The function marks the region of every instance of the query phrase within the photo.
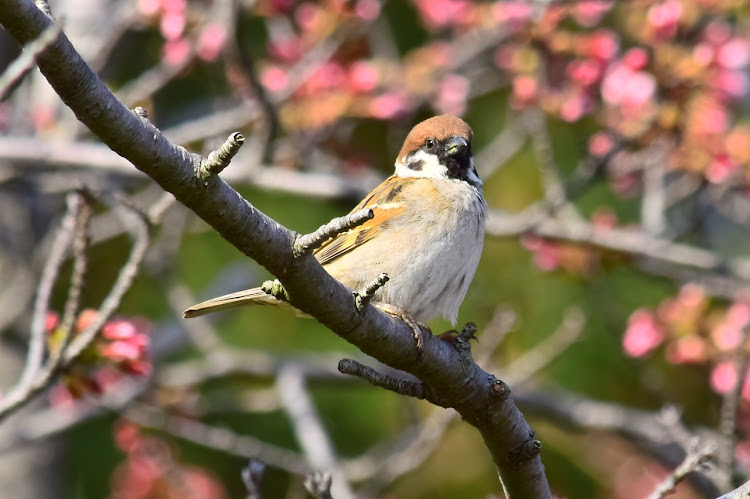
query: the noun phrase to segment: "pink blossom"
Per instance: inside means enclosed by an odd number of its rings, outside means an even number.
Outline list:
[[[614,146],[614,141],[611,135],[606,132],[597,132],[589,139],[588,146],[589,154],[595,157],[602,157],[608,154]]]
[[[656,82],[652,74],[642,71],[635,71],[622,64],[615,64],[606,72],[602,86],[602,96],[607,104],[622,107],[624,112],[636,112],[643,108],[654,96],[656,89]]]
[[[731,35],[731,28],[724,20],[714,20],[708,24],[704,30],[705,39],[712,44],[717,46],[727,41]]]
[[[438,28],[453,25],[464,17],[469,6],[467,0],[416,0],[416,4],[419,11],[427,26],[431,28]]]
[[[533,7],[526,2],[522,1],[501,1],[494,4],[493,15],[498,22],[507,24],[511,30],[515,31],[519,30],[530,20],[533,13]]]
[[[53,126],[56,120],[54,110],[51,106],[44,104],[37,104],[32,107],[31,119],[34,129],[38,131],[48,130]]]
[[[372,116],[379,119],[391,119],[403,113],[408,108],[408,101],[405,95],[398,91],[389,91],[373,99],[369,106],[369,111]]]
[[[163,55],[163,59],[166,65],[174,67],[178,67],[181,66],[187,62],[192,52],[190,42],[184,38],[176,38],[178,39],[169,40],[165,43],[162,49]]]
[[[602,72],[601,65],[596,61],[592,59],[576,59],[569,63],[566,68],[566,72],[572,80],[581,85],[586,86],[594,84],[601,78]]]
[[[721,154],[714,157],[713,160],[705,172],[706,179],[715,184],[721,183],[725,181],[737,170],[738,166],[725,154]]]
[[[573,122],[578,120],[593,110],[594,106],[592,99],[585,92],[573,92],[573,93],[565,97],[560,107],[559,114],[562,119],[568,122]]]
[[[131,422],[124,420],[120,420],[114,424],[114,441],[117,447],[125,452],[129,452],[135,449],[136,446],[140,444],[140,428]]]
[[[703,42],[695,46],[692,53],[692,57],[694,61],[698,64],[702,66],[707,66],[712,63],[715,55],[715,51],[711,44]]]
[[[622,58],[622,63],[629,68],[634,71],[642,69],[648,64],[649,58],[648,52],[644,49],[639,47],[634,47],[625,52]]]
[[[57,326],[59,322],[59,316],[56,312],[52,311],[48,311],[45,318],[45,331],[52,332]]]
[[[91,309],[83,309],[79,314],[76,321],[75,329],[77,332],[81,332],[87,328],[97,319],[99,315],[98,311]]]
[[[730,362],[720,362],[713,367],[710,376],[710,383],[712,388],[716,393],[725,394],[734,388],[738,379],[736,367]]]
[[[739,345],[741,337],[741,333],[739,329],[733,327],[725,322],[722,322],[711,331],[711,335],[714,343],[719,350],[734,350]]]
[[[661,328],[657,323],[653,313],[646,309],[638,309],[632,313],[628,321],[628,325],[623,338],[623,347],[626,354],[632,357],[640,357],[644,356],[660,345],[664,339],[664,334]]]
[[[443,79],[438,89],[437,99],[435,104],[438,110],[444,113],[459,115],[465,112],[470,83],[468,79],[462,76],[454,74],[448,74]]]
[[[309,31],[314,29],[321,24],[324,18],[325,14],[320,6],[314,4],[309,2],[301,3],[295,12],[295,19],[298,25],[304,30]]]
[[[750,303],[743,301],[736,301],[730,306],[726,313],[726,321],[735,327],[744,328],[750,321]]]
[[[186,0],[162,0],[162,8],[164,12],[179,13],[183,13],[186,9]]]
[[[328,61],[314,73],[309,77],[304,86],[305,91],[311,94],[315,94],[319,92],[341,87],[345,82],[347,78],[347,73],[341,64],[336,61]]]
[[[614,4],[614,0],[579,0],[573,5],[572,16],[582,27],[591,27],[599,23],[604,15],[611,10]]]
[[[143,353],[142,349],[137,344],[126,341],[113,341],[101,347],[100,352],[103,356],[115,362],[120,362],[128,360],[137,360]]]
[[[512,85],[513,96],[523,102],[528,102],[533,100],[537,97],[538,89],[538,83],[534,77],[527,75],[520,75],[513,78]]]
[[[153,16],[157,14],[160,10],[162,6],[161,0],[137,0],[136,7],[139,12],[145,16]]]
[[[277,66],[267,66],[261,70],[260,77],[262,84],[272,92],[277,93],[282,91],[287,87],[288,81],[287,73],[282,69]]]
[[[606,29],[599,29],[593,33],[587,38],[584,46],[586,55],[602,61],[607,61],[613,58],[619,49],[619,41],[617,36],[613,31]]]
[[[375,89],[379,82],[380,74],[376,66],[370,62],[366,61],[357,61],[350,66],[348,74],[348,82],[353,91],[360,93],[364,93],[369,92]]]
[[[740,465],[746,468],[750,466],[750,440],[745,440],[740,442],[735,446],[735,450],[734,454],[736,459]]]
[[[720,70],[711,83],[713,86],[727,97],[731,99],[741,99],[747,94],[748,88],[748,79],[747,75],[744,71],[728,70]]]
[[[167,12],[162,17],[160,23],[160,31],[166,40],[175,40],[181,37],[183,33],[186,24],[186,20],[184,12]]]
[[[380,14],[381,6],[378,0],[358,0],[355,6],[354,10],[355,14],[361,19],[365,21],[372,21],[376,19]]]
[[[673,37],[677,31],[679,21],[683,13],[683,8],[682,3],[678,0],[668,0],[662,3],[651,6],[647,13],[647,22],[656,32],[657,37],[662,39]]]
[[[706,360],[707,350],[706,345],[703,339],[696,336],[684,336],[670,342],[667,347],[666,354],[667,361],[673,364],[678,364],[702,362]]]
[[[705,303],[707,296],[703,287],[694,283],[687,283],[681,287],[677,297],[677,301],[680,306],[690,309],[694,309],[700,307]]]
[[[738,69],[747,66],[750,61],[750,45],[746,39],[735,37],[729,40],[718,48],[717,55],[717,63],[722,66],[729,69]]]
[[[603,207],[597,209],[592,215],[592,224],[597,231],[605,231],[614,228],[618,222],[616,214],[608,207]]]
[[[227,33],[225,27],[218,23],[212,22],[203,27],[198,39],[196,47],[196,52],[199,58],[205,61],[215,61],[221,53],[225,46]]]
[[[134,337],[137,335],[137,331],[135,327],[131,322],[124,320],[114,320],[105,324],[102,330],[102,334],[106,339],[119,340],[129,339]]]

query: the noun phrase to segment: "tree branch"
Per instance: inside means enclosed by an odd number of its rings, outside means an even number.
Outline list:
[[[479,430],[495,462],[507,497],[549,497],[550,493],[533,433],[510,397],[508,390],[497,391],[497,379],[484,371],[446,342],[433,338],[426,338],[423,361],[416,362],[418,354],[411,330],[402,322],[372,307],[367,307],[361,314],[356,308],[350,291],[326,273],[312,254],[296,258],[293,250],[295,235],[258,210],[215,175],[203,182],[196,177],[202,158],[170,143],[156,128],[120,103],[84,62],[65,36],[61,35],[57,43],[38,56],[39,67],[57,93],[83,123],[114,151],[126,158],[209,224],[225,239],[262,265],[279,279],[289,294],[291,303],[370,355],[388,365],[411,373],[432,389],[439,392],[444,405],[455,408],[464,419]],[[28,0],[0,0],[0,22],[22,44],[39,36],[52,22]]]

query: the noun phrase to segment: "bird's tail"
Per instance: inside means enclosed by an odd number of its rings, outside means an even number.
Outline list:
[[[250,305],[271,305],[275,306],[288,305],[285,301],[279,300],[268,294],[258,287],[220,296],[192,306],[183,312],[183,318],[192,318],[232,308]]]

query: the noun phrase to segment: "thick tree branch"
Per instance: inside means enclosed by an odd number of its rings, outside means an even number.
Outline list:
[[[417,351],[411,330],[404,323],[385,314],[374,307],[367,307],[361,314],[355,307],[351,292],[325,272],[312,255],[296,258],[293,251],[295,234],[260,212],[217,176],[201,181],[197,177],[202,158],[170,143],[156,128],[120,103],[84,62],[65,36],[61,35],[57,43],[38,56],[39,67],[54,89],[85,125],[113,150],[126,158],[213,227],[221,236],[262,265],[279,279],[296,307],[312,316],[364,352],[391,366],[411,373],[439,394],[444,405],[455,408],[464,419],[479,430],[496,464],[508,497],[550,497],[550,491],[538,453],[538,442],[509,395],[509,390],[496,390],[498,380],[470,362],[449,343],[429,337],[424,346],[424,360],[417,362]],[[0,22],[21,44],[37,38],[52,22],[28,0],[0,0]]]

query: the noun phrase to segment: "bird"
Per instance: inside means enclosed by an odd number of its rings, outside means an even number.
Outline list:
[[[313,254],[328,273],[352,291],[360,291],[382,273],[387,274],[389,281],[375,292],[371,303],[385,312],[406,322],[414,333],[419,354],[423,352],[422,328],[431,332],[425,323],[441,316],[455,325],[459,309],[474,276],[481,256],[488,210],[472,153],[473,130],[465,121],[453,115],[446,114],[430,118],[415,125],[407,136],[395,162],[395,172],[367,195],[350,213],[370,208],[374,216],[360,225],[334,236],[315,249]],[[194,305],[183,312],[183,317],[190,318],[235,307],[256,304],[289,306],[288,302],[278,299],[259,288],[252,288],[222,296]]]

